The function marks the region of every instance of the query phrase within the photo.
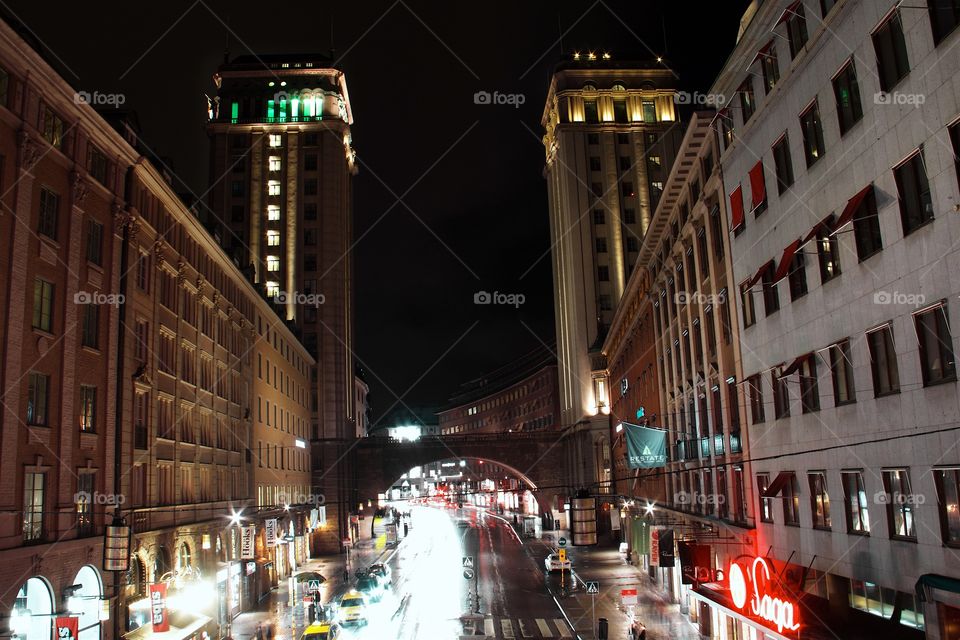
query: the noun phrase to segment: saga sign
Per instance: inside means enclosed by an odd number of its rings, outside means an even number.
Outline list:
[[[745,609],[749,597],[749,610],[752,615],[774,625],[779,632],[787,631],[797,631],[799,627],[796,604],[770,594],[770,571],[767,562],[760,556],[753,560],[747,576],[743,567],[736,563],[731,564],[729,574],[729,587],[734,605],[739,609]]]

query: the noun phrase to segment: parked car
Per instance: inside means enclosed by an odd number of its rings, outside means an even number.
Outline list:
[[[558,553],[550,553],[545,559],[544,563],[547,572],[564,571],[564,572],[572,570],[572,562],[568,559],[561,561]]]

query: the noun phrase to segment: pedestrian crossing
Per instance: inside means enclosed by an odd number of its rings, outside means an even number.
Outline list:
[[[482,628],[477,628],[473,634],[478,635],[482,633],[487,639],[508,640],[551,638],[563,639],[576,637],[563,618],[503,618],[495,616],[488,616],[482,620]],[[478,619],[478,627],[481,626]]]

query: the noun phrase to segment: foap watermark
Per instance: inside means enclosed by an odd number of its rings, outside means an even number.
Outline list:
[[[715,505],[721,505],[725,503],[727,499],[723,495],[699,493],[693,493],[685,491],[679,491],[674,494],[676,504],[684,505],[698,505],[702,506]]]
[[[725,303],[725,295],[719,293],[715,294],[706,294],[699,292],[679,292],[675,294],[675,302],[680,305],[689,304],[693,304],[705,306],[710,305],[719,305]]]
[[[78,291],[74,295],[73,299],[75,304],[86,305],[94,305],[117,306],[124,304],[126,297],[122,294],[110,294],[99,292]]]
[[[926,298],[924,294],[917,294],[905,293],[897,291],[885,291],[881,290],[874,293],[873,300],[874,304],[885,305],[909,305],[917,308],[925,304]]]
[[[688,104],[700,106],[714,106],[718,107],[726,104],[726,97],[722,94],[705,93],[697,92],[678,91],[674,95],[674,103],[684,105]]]
[[[308,307],[306,306],[318,307],[325,303],[325,295],[318,293],[307,293],[296,291],[292,292],[280,291],[273,297],[273,301],[277,304],[289,304]]]
[[[91,92],[83,91],[79,91],[74,94],[74,102],[77,104],[87,104],[93,106],[109,106],[114,108],[118,108],[126,102],[125,94],[119,93],[104,93],[97,91]]]
[[[491,92],[485,91],[478,91],[473,95],[474,104],[481,105],[509,105],[518,108],[525,103],[525,95],[520,93],[502,93],[498,91]]]
[[[525,295],[518,293],[504,293],[496,291],[492,292],[482,291],[478,291],[473,295],[474,304],[481,305],[502,305],[513,306],[517,308],[525,303]]]
[[[118,506],[123,505],[126,501],[125,495],[121,494],[104,493],[96,491],[92,492],[81,491],[74,494],[74,503],[84,505],[95,505]]]
[[[922,505],[926,503],[926,496],[922,494],[905,494],[901,493],[891,494],[883,491],[879,491],[874,494],[873,499],[874,503],[880,505],[902,505],[911,506]]]
[[[878,105],[905,105],[917,107],[925,103],[927,97],[923,94],[915,93],[887,92],[880,91],[874,94],[874,103]]]
[[[300,505],[323,506],[326,502],[324,494],[303,493],[294,491],[290,493],[281,492],[277,496],[277,501],[285,505]]]

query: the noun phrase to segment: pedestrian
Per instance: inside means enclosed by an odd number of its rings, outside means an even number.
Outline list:
[[[255,633],[256,640],[264,640],[263,630],[261,625],[262,624],[258,623],[256,629],[256,635]]]

